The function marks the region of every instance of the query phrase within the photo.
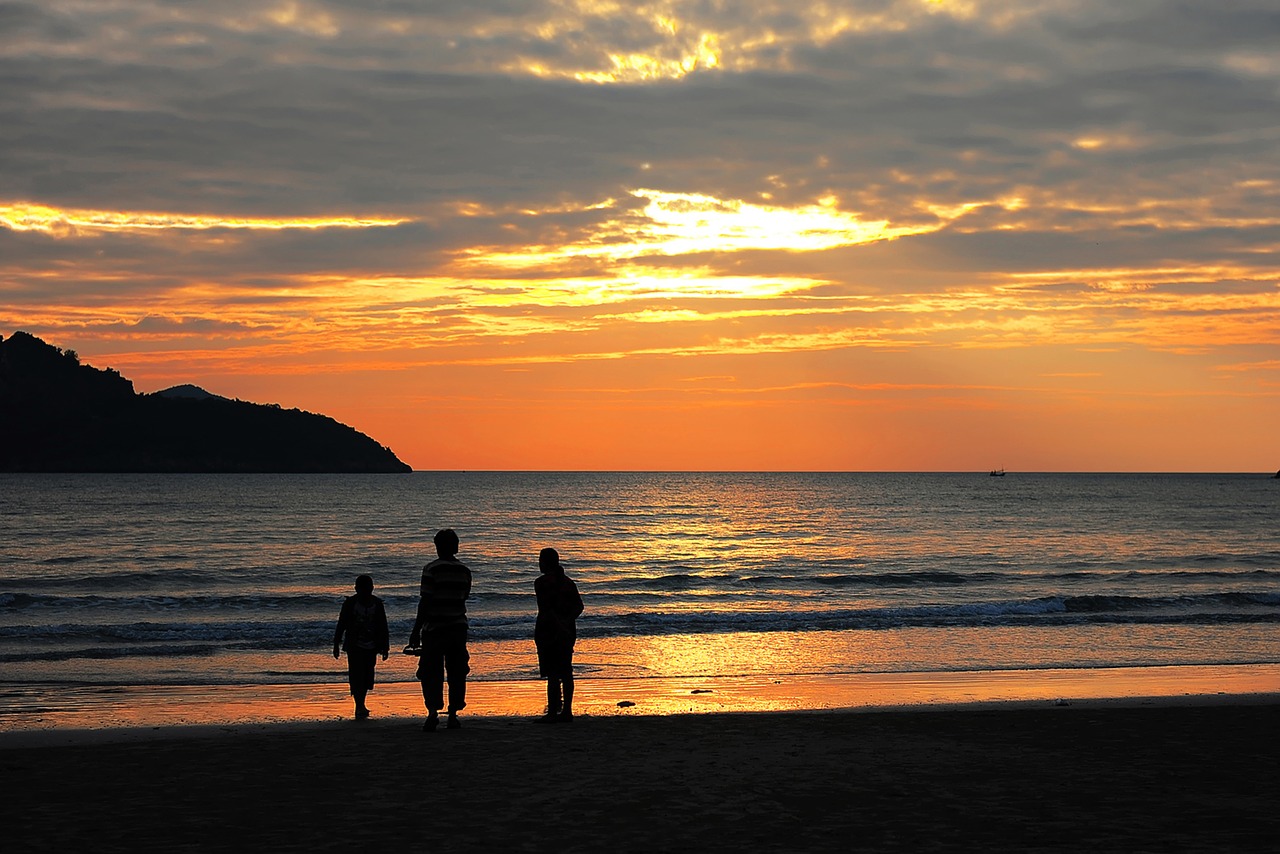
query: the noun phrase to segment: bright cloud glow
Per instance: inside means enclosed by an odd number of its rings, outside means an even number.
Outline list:
[[[195,381],[222,393],[325,411],[373,434],[417,467],[672,467],[1132,469],[1274,469],[1274,423],[1280,423],[1280,93],[1270,5],[1264,0],[1118,3],[1101,0],[638,0],[529,0],[518,3],[359,3],[354,0],[222,0],[214,2],[10,0],[0,38],[8,85],[0,102],[0,335],[23,329],[132,377],[142,390]]]
[[[704,194],[666,192],[639,188],[630,194],[646,201],[638,220],[613,219],[600,224],[595,231],[580,241],[560,246],[530,246],[517,252],[476,249],[469,253],[476,264],[507,269],[545,266],[573,258],[593,258],[619,261],[649,256],[675,256],[769,250],[812,252],[883,241],[936,230],[943,225],[895,227],[886,221],[866,221],[835,208],[834,200],[825,199],[823,204],[788,208],[715,198]]]
[[[544,55],[522,55],[504,64],[503,71],[601,84],[638,84],[660,80],[677,80],[702,71],[791,70],[791,52],[811,46],[825,46],[849,33],[903,32],[922,16],[945,15],[967,20],[983,13],[982,6],[996,6],[992,18],[1005,22],[1022,14],[1002,2],[984,4],[967,0],[908,0],[865,8],[857,2],[821,2],[796,5],[785,0],[734,4],[715,10],[669,0],[631,4],[585,0],[557,0],[532,11],[522,26],[548,43],[589,32],[599,48],[551,63]],[[624,32],[622,43],[647,43],[646,50],[619,50],[609,39]],[[490,37],[501,24],[487,20],[482,31]],[[797,26],[778,26],[780,19]]]
[[[275,219],[232,217],[212,215],[119,211],[64,209],[28,203],[0,203],[0,225],[13,230],[39,232],[61,237],[109,232],[229,229],[275,231],[293,229],[360,228],[393,226],[407,222],[402,218],[358,218],[350,217]]]

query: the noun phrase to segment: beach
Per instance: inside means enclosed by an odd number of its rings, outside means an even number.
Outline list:
[[[514,851],[1270,851],[1280,834],[1277,812],[1280,576],[1273,534],[1277,492],[1249,477],[1048,475],[995,479],[950,475],[424,473],[398,478],[255,476],[10,477],[0,495],[0,765],[6,778],[7,851],[371,850]],[[425,733],[415,658],[397,652],[379,665],[370,721],[353,722],[345,664],[330,655],[334,620],[356,574],[372,574],[390,615],[394,651],[409,636],[419,597],[425,531],[457,523],[474,580],[468,607],[471,676],[462,730]],[[546,543],[559,546],[588,606],[578,624],[576,722],[539,726],[546,693],[536,674],[532,559]]]
[[[1104,851],[1272,851],[1280,828],[1280,744],[1274,736],[1280,708],[1274,695],[920,707],[916,709],[641,715],[582,715],[572,724],[539,725],[533,716],[469,716],[461,729],[422,733],[419,718],[406,717],[182,728],[135,728],[131,740],[40,742],[9,734],[0,750],[0,764],[8,781],[6,850],[140,850],[761,851],[1099,850]]]
[[[644,713],[862,707],[870,705],[1280,690],[1275,626],[1280,618],[1280,575],[1273,531],[1280,495],[1268,480],[1240,476],[1028,475],[1002,479],[955,474],[420,473],[398,477],[254,475],[5,476],[0,494],[0,726],[109,727],[296,718],[336,697],[323,718],[345,713],[331,684],[345,680],[345,664],[329,656],[334,622],[355,577],[369,573],[387,609],[395,651],[409,639],[433,529],[456,525],[473,578],[468,614],[472,677],[492,687],[477,708],[496,709],[536,680],[534,579],[539,546],[555,544],[584,598],[574,665],[606,701],[676,698]],[[397,653],[379,668],[379,693],[409,714],[414,705],[416,660]],[[1269,679],[1224,687],[1217,671],[1183,688],[1188,673],[1270,667]],[[530,701],[517,698],[505,714],[528,714]],[[1174,685],[1134,686],[1143,676]]]
[[[1181,666],[844,674],[795,674],[763,676],[694,676],[655,678],[577,678],[576,711],[593,717],[796,711],[882,710],[1018,704],[1064,706],[1078,703],[1151,701],[1280,700],[1280,664]],[[326,684],[166,685],[93,685],[51,690],[46,686],[4,688],[0,726],[0,746],[77,744],[134,739],[158,731],[340,721],[353,715],[343,665],[337,664]],[[545,704],[545,683],[538,680],[471,680],[468,687],[468,716],[517,718],[541,714]],[[383,663],[368,704],[377,718],[421,718],[423,711],[419,682],[384,682],[389,664]]]

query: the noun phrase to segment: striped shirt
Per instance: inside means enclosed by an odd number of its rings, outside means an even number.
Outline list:
[[[422,573],[417,625],[427,631],[449,626],[467,626],[465,601],[469,596],[471,585],[471,573],[468,567],[454,558],[439,558],[426,565]]]

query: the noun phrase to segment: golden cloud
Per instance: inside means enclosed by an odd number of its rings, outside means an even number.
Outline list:
[[[580,240],[560,246],[530,246],[514,252],[480,246],[464,254],[472,266],[502,269],[522,269],[545,267],[580,257],[616,261],[659,256],[668,257],[761,250],[809,252],[895,239],[907,235],[928,233],[944,226],[942,221],[924,226],[893,226],[886,220],[866,220],[837,208],[834,198],[824,198],[819,204],[794,207],[772,206],[693,193],[674,193],[638,188],[631,195],[647,201],[638,218],[615,218],[606,220]]]
[[[116,211],[59,208],[24,202],[0,203],[0,226],[16,231],[39,232],[58,237],[86,236],[106,232],[146,232],[150,231],[223,229],[266,230],[385,227],[398,225],[408,221],[403,218],[332,217],[320,218],[269,218],[227,217],[223,215]]]

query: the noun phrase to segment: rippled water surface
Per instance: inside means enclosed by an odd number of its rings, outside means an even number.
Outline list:
[[[1260,475],[871,474],[423,473],[405,475],[0,475],[0,683],[255,683],[341,680],[327,652],[339,604],[358,573],[369,572],[386,602],[396,643],[408,638],[421,566],[431,557],[430,534],[454,526],[475,579],[471,611],[475,679],[526,678],[535,674],[531,643],[537,551],[554,545],[586,598],[578,660],[584,673],[597,676],[819,673],[1280,662],[1280,482]],[[387,679],[411,679],[408,665],[387,669]]]

